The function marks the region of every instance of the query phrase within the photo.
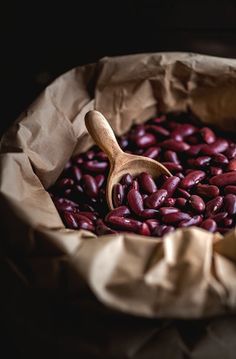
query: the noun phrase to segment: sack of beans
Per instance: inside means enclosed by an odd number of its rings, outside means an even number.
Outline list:
[[[102,59],[97,63],[74,69],[56,79],[20,117],[2,138],[1,145],[0,205],[2,230],[5,234],[1,240],[8,265],[12,268],[12,276],[39,299],[44,292],[65,294],[86,292],[107,307],[133,315],[155,318],[167,317],[190,318],[200,318],[234,311],[236,307],[236,236],[235,232],[236,212],[236,61],[199,55],[179,53],[156,53]],[[162,176],[155,178],[145,171],[133,177],[128,170],[113,188],[113,211],[109,210],[106,200],[106,187],[109,165],[107,155],[94,144],[86,129],[84,119],[87,112],[94,109],[100,111],[109,121],[124,152],[136,154],[159,161],[172,173],[172,177]],[[79,296],[72,300],[80,305]]]

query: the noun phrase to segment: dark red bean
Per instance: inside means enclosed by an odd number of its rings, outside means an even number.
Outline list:
[[[180,211],[178,208],[174,207],[161,207],[159,210],[160,215],[163,216],[171,213],[175,213]]]
[[[119,144],[122,149],[125,150],[128,146],[129,142],[126,136],[121,136],[119,140],[118,141]]]
[[[141,235],[148,236],[152,235],[151,234],[151,232],[147,224],[146,223],[142,223],[141,227],[140,228],[138,233]]]
[[[143,172],[138,176],[138,180],[141,188],[144,192],[150,194],[156,191],[157,189],[157,187],[151,175],[145,172]]]
[[[208,144],[211,144],[215,142],[216,138],[214,133],[211,129],[207,127],[203,127],[200,131],[201,136],[204,142]]]
[[[171,176],[173,177],[169,177],[162,186],[161,189],[163,189],[167,191],[167,193],[168,197],[172,197],[172,196],[174,193],[180,182],[180,178],[176,176]]]
[[[84,191],[87,196],[91,198],[96,198],[98,195],[98,188],[96,180],[90,175],[86,174],[84,176],[83,174],[82,180]]]
[[[183,152],[189,150],[190,146],[190,145],[186,143],[181,141],[177,141],[173,139],[168,139],[170,140],[166,140],[160,143],[160,146],[164,148],[164,149],[171,150],[177,152]]]
[[[202,148],[205,145],[203,144],[198,144],[196,145],[191,145],[191,146],[186,152],[187,155],[192,156],[197,156],[200,152]]]
[[[130,131],[129,135],[129,137],[132,141],[136,141],[137,138],[145,135],[145,129],[144,125],[140,124],[141,125],[137,125]]]
[[[96,227],[96,233],[99,235],[114,234],[118,233],[117,232],[113,230],[106,225],[105,224],[100,218],[97,222]]]
[[[101,188],[103,185],[105,181],[105,176],[101,174],[100,174],[96,176],[95,177],[95,178],[98,188]]]
[[[131,213],[128,207],[126,206],[121,206],[119,207],[118,207],[110,211],[106,216],[105,220],[107,221],[110,219],[108,218],[112,216],[119,217],[126,217],[130,215]]]
[[[162,236],[163,236],[174,231],[175,229],[175,227],[173,226],[165,226],[167,227],[163,228],[162,232]]]
[[[143,200],[141,195],[140,192],[134,189],[131,189],[128,193],[127,198],[129,206],[134,213],[138,215],[142,212],[144,208],[143,205]]]
[[[140,213],[140,217],[146,219],[151,219],[156,218],[159,212],[157,210],[153,209],[145,209]]]
[[[134,232],[138,232],[142,225],[142,222],[132,219],[125,218],[121,217],[120,217],[113,216],[109,217],[108,223],[114,227],[116,229],[121,230],[125,230]]]
[[[82,222],[86,222],[90,225],[93,226],[93,223],[91,219],[90,219],[86,216],[81,214],[81,212],[75,214],[77,222],[79,223]]]
[[[63,212],[63,219],[66,226],[71,229],[78,229],[79,225],[78,227],[78,222],[74,213],[68,212]]]
[[[166,121],[166,115],[162,115],[160,116],[155,118],[151,120],[153,123],[158,124],[162,123]]]
[[[210,156],[213,155],[226,151],[228,147],[229,146],[227,141],[224,139],[217,139],[214,143],[207,145],[203,145],[201,149],[201,151],[203,154],[210,155]]]
[[[176,192],[182,197],[186,199],[190,198],[190,193],[186,190],[179,188],[178,187]]]
[[[95,160],[91,161],[88,161],[83,163],[83,167],[84,169],[94,173],[104,173],[108,167],[108,163],[106,162],[99,162]]]
[[[97,153],[95,157],[96,157],[96,159],[100,161],[101,159],[102,163],[104,161],[108,161],[108,157],[107,156],[104,152],[101,151]]]
[[[217,224],[223,221],[228,215],[228,213],[226,212],[220,212],[216,214],[211,217],[211,219],[213,219]]]
[[[175,204],[177,207],[184,208],[186,206],[187,200],[186,198],[180,197],[178,199],[177,197]]]
[[[179,160],[176,152],[170,150],[166,150],[168,151],[165,151],[164,156],[164,158],[166,162],[172,162],[178,164],[179,164]]]
[[[170,232],[175,230],[176,229],[172,226],[162,225],[160,225],[156,227],[153,231],[152,235],[154,236],[161,237],[166,234]]]
[[[156,219],[147,219],[145,223],[147,224],[151,232],[153,232],[153,230],[161,223]]]
[[[137,147],[140,148],[146,148],[152,146],[156,144],[156,138],[153,134],[149,133],[146,134],[140,137],[136,138],[135,142]]]
[[[168,224],[177,224],[182,221],[185,220],[190,220],[191,218],[191,217],[188,213],[182,212],[178,211],[180,212],[171,213],[163,216],[162,219],[163,223]]]
[[[227,227],[231,227],[233,224],[233,219],[231,218],[225,218],[223,221],[223,226]]]
[[[202,216],[200,215],[196,215],[194,216],[188,220],[184,220],[179,223],[177,227],[184,228],[191,226],[198,225],[202,222]]]
[[[160,151],[160,147],[152,147],[148,148],[144,153],[143,151],[143,156],[153,159],[154,159],[159,155]]]
[[[183,170],[183,167],[179,164],[171,162],[162,162],[162,163],[169,171],[173,173],[178,172]]]
[[[217,226],[216,222],[212,219],[207,219],[203,221],[200,226],[202,228],[213,233],[216,231],[217,227]]]
[[[220,192],[218,187],[214,186],[215,185],[198,184],[196,188],[196,191],[198,195],[209,198],[213,198],[218,196]]]
[[[184,137],[191,135],[196,132],[197,128],[194,126],[190,124],[181,124],[171,133],[171,137],[177,141],[182,141]]]
[[[199,139],[197,135],[193,135],[185,137],[185,141],[191,145],[194,145],[199,144],[200,140],[199,142]]]
[[[94,212],[80,211],[79,214],[86,217],[92,221],[96,221],[97,219],[98,214],[92,213]]]
[[[213,215],[220,210],[223,204],[223,197],[221,196],[217,196],[217,197],[207,202],[206,207],[206,216],[208,217]]]
[[[227,171],[236,171],[236,159],[231,159],[233,160],[229,160],[231,161],[229,162],[227,167]]]
[[[168,199],[167,197],[163,203],[163,206],[169,207],[173,207],[174,206],[176,202],[176,198],[169,197]]]
[[[191,195],[191,196],[188,201],[188,202],[191,207],[195,212],[200,213],[204,212],[205,208],[205,203],[201,197],[197,195]]]
[[[223,169],[219,167],[217,167],[211,166],[210,169],[210,174],[213,176],[219,175],[219,174],[223,173]]]
[[[74,166],[70,169],[72,170],[72,174],[76,181],[78,182],[80,181],[82,177],[82,173],[80,169],[76,166]]]
[[[185,177],[183,173],[181,172],[177,172],[179,173],[175,173],[175,176],[179,177],[181,179]]]
[[[62,200],[64,201],[57,200],[59,199],[54,198],[53,201],[55,205],[58,210],[58,211],[62,211],[73,212],[76,210],[74,209],[78,207],[78,205],[77,204],[73,205],[70,203],[71,201],[66,202],[68,201],[65,199]]]
[[[192,187],[198,183],[205,178],[206,174],[205,172],[200,170],[195,170],[197,171],[192,171],[191,173],[187,174],[187,176],[183,179],[182,179],[180,183],[180,187],[184,189],[188,189]]]
[[[128,186],[132,184],[133,180],[133,176],[130,174],[128,173],[124,175],[121,180],[121,184],[126,185]]]
[[[224,202],[223,206],[225,211],[228,212],[229,215],[233,215],[236,214],[236,195],[232,194],[227,194],[224,198]]]
[[[170,135],[170,132],[168,130],[161,126],[157,125],[147,125],[146,127],[146,131],[149,132],[159,135],[166,137]]]
[[[63,189],[65,189],[73,186],[74,184],[74,180],[70,178],[63,178],[57,182],[57,184],[58,188]]]
[[[230,185],[236,185],[236,172],[232,171],[233,172],[229,172],[218,175],[213,177],[209,180],[210,184],[220,187]]]
[[[221,153],[214,155],[212,157],[213,164],[214,162],[215,164],[220,166],[228,164],[229,162],[226,156]]]
[[[94,232],[95,229],[93,225],[92,225],[86,221],[85,220],[82,220],[78,221],[78,229],[82,229],[87,230],[93,232]]]
[[[139,190],[139,185],[137,180],[133,180],[130,186],[130,189],[134,189]]]
[[[236,158],[236,146],[235,144],[231,144],[229,147],[224,153],[229,160]]]
[[[90,150],[85,153],[84,154],[84,158],[88,160],[92,160],[93,159],[95,154],[93,150]]]
[[[236,194],[236,186],[230,185],[228,186],[226,186],[224,190],[226,194],[230,194],[228,193],[232,194]]]
[[[167,190],[163,189],[161,189],[152,194],[147,198],[145,200],[145,206],[149,208],[155,209],[159,208],[166,198],[168,194]]]
[[[197,168],[205,167],[209,165],[211,160],[211,157],[209,156],[202,156],[198,157],[194,159],[189,160],[188,163]]]
[[[124,187],[119,183],[117,184],[115,184],[113,188],[112,198],[113,200],[113,204],[115,208],[118,207],[122,206],[124,199]]]

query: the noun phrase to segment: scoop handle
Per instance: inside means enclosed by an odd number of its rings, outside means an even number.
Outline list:
[[[106,118],[98,111],[92,110],[87,113],[85,117],[85,124],[89,133],[95,142],[107,155],[111,163],[114,163],[117,156],[123,152],[118,143],[115,136],[114,132]]]

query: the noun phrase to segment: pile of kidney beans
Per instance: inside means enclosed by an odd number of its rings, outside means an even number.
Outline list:
[[[142,173],[134,179],[128,172],[113,189],[113,202],[115,209],[110,212],[107,206],[105,194],[106,183],[109,167],[107,156],[96,146],[87,151],[72,158],[68,163],[57,181],[49,190],[54,203],[66,227],[73,229],[85,229],[100,235],[127,231],[144,235],[161,236],[172,231],[179,227],[197,226],[214,233],[219,231],[222,235],[235,226],[236,214],[236,142],[218,131],[204,125],[198,121],[190,114],[171,114],[160,116],[152,119],[143,124],[134,125],[128,133],[117,139],[123,151],[148,157],[159,161],[171,171],[172,177],[162,176],[155,180],[147,173]]]

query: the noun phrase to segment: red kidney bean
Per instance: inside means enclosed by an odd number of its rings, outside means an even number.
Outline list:
[[[79,214],[83,216],[88,218],[89,219],[94,222],[95,220],[96,222],[97,218],[98,215],[94,213],[85,211],[80,211]]]
[[[166,150],[168,151],[165,151],[164,156],[164,158],[166,162],[172,162],[178,164],[179,164],[179,160],[176,152],[170,150]]]
[[[130,174],[128,173],[124,175],[121,180],[121,184],[129,186],[132,184],[133,180],[133,176]]]
[[[82,173],[79,167],[74,166],[70,169],[72,170],[72,174],[76,181],[78,182],[80,181],[82,177]]]
[[[61,203],[56,199],[54,199],[54,203],[58,211],[61,211],[74,212],[75,207],[70,204],[66,203]]]
[[[163,189],[160,189],[152,194],[148,197],[146,198],[144,203],[146,207],[155,209],[159,208],[166,198],[168,194],[167,190]]]
[[[101,152],[96,153],[95,158],[100,161],[101,159],[102,163],[104,161],[108,161],[108,159],[107,155],[103,152],[99,151]]]
[[[171,137],[177,141],[182,141],[184,137],[191,135],[196,132],[197,128],[194,126],[190,124],[181,124],[171,133]]]
[[[108,223],[114,227],[116,229],[125,230],[134,232],[138,232],[141,226],[142,226],[142,222],[132,219],[120,217],[112,216],[110,217],[109,218]]]
[[[63,212],[63,219],[66,226],[71,229],[78,229],[79,225],[78,227],[78,222],[74,213],[68,212]]]
[[[224,202],[223,206],[226,212],[228,212],[229,215],[233,215],[236,214],[236,195],[232,194],[227,194],[224,198]]]
[[[200,227],[213,233],[216,231],[217,227],[217,226],[216,222],[212,219],[209,218],[209,219],[204,220],[200,225]]]
[[[235,144],[231,144],[229,147],[224,153],[229,160],[234,159],[236,158],[236,146]]]
[[[104,172],[108,167],[108,163],[106,162],[99,162],[95,160],[91,161],[88,161],[83,163],[83,167],[84,169],[94,173],[104,173]]]
[[[124,198],[124,189],[122,185],[118,183],[114,185],[112,194],[113,204],[115,208],[118,207],[119,207],[123,204]]]
[[[171,232],[175,230],[176,229],[172,226],[162,225],[157,226],[155,229],[154,229],[152,234],[155,236],[159,237],[163,237],[162,236]]]
[[[92,160],[94,158],[94,154],[95,154],[93,150],[91,150],[87,151],[84,155],[85,159],[90,160]]]
[[[163,207],[159,209],[159,212],[161,216],[163,216],[171,213],[175,213],[180,211],[178,208],[174,207]]]
[[[165,149],[170,150],[177,152],[183,152],[189,150],[190,146],[190,145],[186,143],[181,141],[177,141],[172,139],[168,139],[170,140],[166,140],[160,143],[159,145]]]
[[[97,184],[98,188],[101,188],[103,185],[105,181],[105,176],[101,174],[100,174],[96,176],[95,175],[95,180]]]
[[[163,228],[162,232],[162,236],[163,236],[169,233],[174,231],[175,229],[175,227],[173,226],[165,226],[167,227]]]
[[[213,199],[207,202],[206,207],[206,216],[208,217],[213,215],[220,210],[223,204],[223,198],[222,196],[218,196]]]
[[[236,194],[236,186],[230,185],[228,186],[226,186],[224,190],[226,194],[230,194],[228,193],[232,194]]]
[[[200,141],[199,140],[198,136],[194,135],[189,136],[185,137],[185,141],[190,144],[193,145],[199,144]]]
[[[228,164],[229,162],[226,156],[221,153],[214,155],[212,157],[213,164],[214,162],[216,165],[220,165],[220,166]]]
[[[160,151],[160,147],[152,147],[148,148],[144,153],[143,151],[143,156],[153,159],[154,159],[159,155]]]
[[[213,177],[214,176],[221,174],[223,172],[222,168],[218,167],[211,166],[210,169],[210,173]]]
[[[211,144],[215,142],[216,140],[215,134],[214,133],[211,129],[207,127],[203,127],[200,131],[201,136],[204,142],[208,144]]]
[[[57,184],[58,188],[63,189],[67,189],[65,188],[72,187],[74,184],[74,180],[70,178],[63,178],[57,182]]]
[[[84,220],[80,220],[79,222],[78,220],[78,229],[82,229],[90,231],[94,232],[93,231],[95,230],[94,226],[89,223],[88,222]]]
[[[220,212],[216,214],[211,217],[211,219],[213,219],[217,224],[223,221],[228,215],[228,213],[226,212]]]
[[[220,192],[218,187],[214,186],[215,185],[198,184],[196,188],[196,193],[201,196],[209,198],[213,198],[218,196]]]
[[[118,233],[117,232],[113,230],[106,225],[105,224],[100,218],[97,222],[96,229],[96,233],[99,235],[114,234]]]
[[[141,125],[137,125],[130,131],[129,138],[133,141],[137,141],[135,140],[139,137],[141,137],[145,135],[145,130],[144,125],[140,124]]]
[[[227,167],[227,171],[236,171],[236,159],[231,159],[233,160],[229,160],[231,161],[229,162]]]
[[[110,219],[108,218],[112,216],[119,217],[126,217],[130,215],[131,213],[128,207],[126,206],[121,206],[119,207],[118,207],[112,210],[106,215],[105,220],[107,221]]]
[[[147,224],[151,232],[153,232],[154,229],[160,224],[159,220],[155,219],[147,219],[145,223]]]
[[[184,208],[186,206],[187,200],[186,198],[180,197],[178,199],[177,197],[175,204],[177,207]]]
[[[153,123],[158,124],[162,123],[166,121],[166,115],[162,115],[160,116],[155,118],[150,121]]]
[[[186,152],[187,155],[192,156],[197,156],[199,154],[201,150],[204,145],[205,144],[199,144],[195,145],[192,145]]]
[[[176,173],[175,172],[175,176],[179,177],[180,179],[184,178],[184,174],[180,172]]]
[[[142,190],[146,193],[150,194],[156,191],[157,189],[157,187],[153,179],[149,173],[143,172],[138,177],[139,183]]]
[[[166,137],[170,135],[170,132],[166,129],[165,128],[158,125],[149,125],[147,126],[146,127],[146,131],[149,132],[159,135]]]
[[[233,219],[231,218],[225,218],[223,221],[223,225],[226,227],[231,227],[233,223]]]
[[[169,177],[162,186],[161,189],[163,189],[167,191],[168,198],[169,197],[171,197],[174,193],[180,182],[180,178],[176,176],[171,176],[173,177]]]
[[[215,155],[222,152],[226,151],[228,147],[229,146],[227,141],[223,139],[217,139],[214,143],[207,145],[203,145],[201,149],[201,151],[203,154],[210,155]]]
[[[84,191],[87,196],[91,198],[96,198],[98,195],[98,188],[96,180],[90,175],[86,175],[88,174],[84,175],[83,174],[82,180]]]
[[[189,164],[190,164],[195,167],[199,168],[208,166],[210,164],[211,158],[210,156],[202,156],[198,157],[194,159],[189,160]]]
[[[176,199],[177,198],[168,197],[170,198],[166,198],[163,203],[163,206],[169,207],[173,207],[175,205]]]
[[[82,222],[86,222],[90,225],[92,226],[93,224],[92,220],[91,220],[86,216],[82,215],[80,211],[79,213],[77,213],[75,214],[77,222],[79,223]]]
[[[139,233],[140,235],[149,236],[151,235],[151,232],[147,224],[146,223],[142,223],[141,228],[140,226]]]
[[[140,137],[137,137],[135,141],[137,147],[142,148],[142,149],[145,148],[152,146],[156,144],[156,138],[153,134],[149,133],[146,134]]]
[[[171,162],[162,162],[162,163],[169,171],[173,173],[178,172],[183,170],[183,167],[179,164]]]
[[[198,170],[194,171],[190,172],[192,173],[187,174],[187,176],[183,179],[182,179],[180,183],[180,187],[184,189],[188,189],[192,187],[198,183],[205,178],[206,175],[204,171]]]
[[[129,143],[129,142],[126,136],[121,136],[119,140],[118,141],[119,144],[122,149],[124,150],[128,147]]]
[[[175,192],[179,193],[177,194],[186,199],[190,198],[190,193],[188,191],[181,188],[177,188],[177,191]]]
[[[143,205],[143,200],[141,195],[140,192],[134,189],[131,189],[128,193],[127,198],[129,206],[134,213],[138,215],[142,212],[144,208]]]
[[[140,213],[140,217],[146,219],[152,219],[156,217],[157,217],[157,216],[159,212],[157,210],[153,209],[145,209]]]
[[[130,190],[131,189],[139,190],[139,185],[137,180],[133,180],[130,186]]]
[[[203,200],[200,196],[196,195],[191,195],[191,196],[188,201],[188,202],[190,206],[195,212],[200,213],[204,212],[205,208],[205,204]]]
[[[180,212],[171,213],[163,216],[162,219],[163,223],[166,224],[177,224],[183,220],[190,220],[191,218],[191,217],[188,213],[182,212],[178,211]]]
[[[230,185],[236,185],[236,172],[232,171],[233,172],[229,172],[218,175],[213,177],[209,179],[210,184],[220,187]]]
[[[198,225],[202,222],[202,216],[200,215],[196,215],[194,216],[188,220],[184,220],[179,223],[177,227],[184,228],[191,226]]]

